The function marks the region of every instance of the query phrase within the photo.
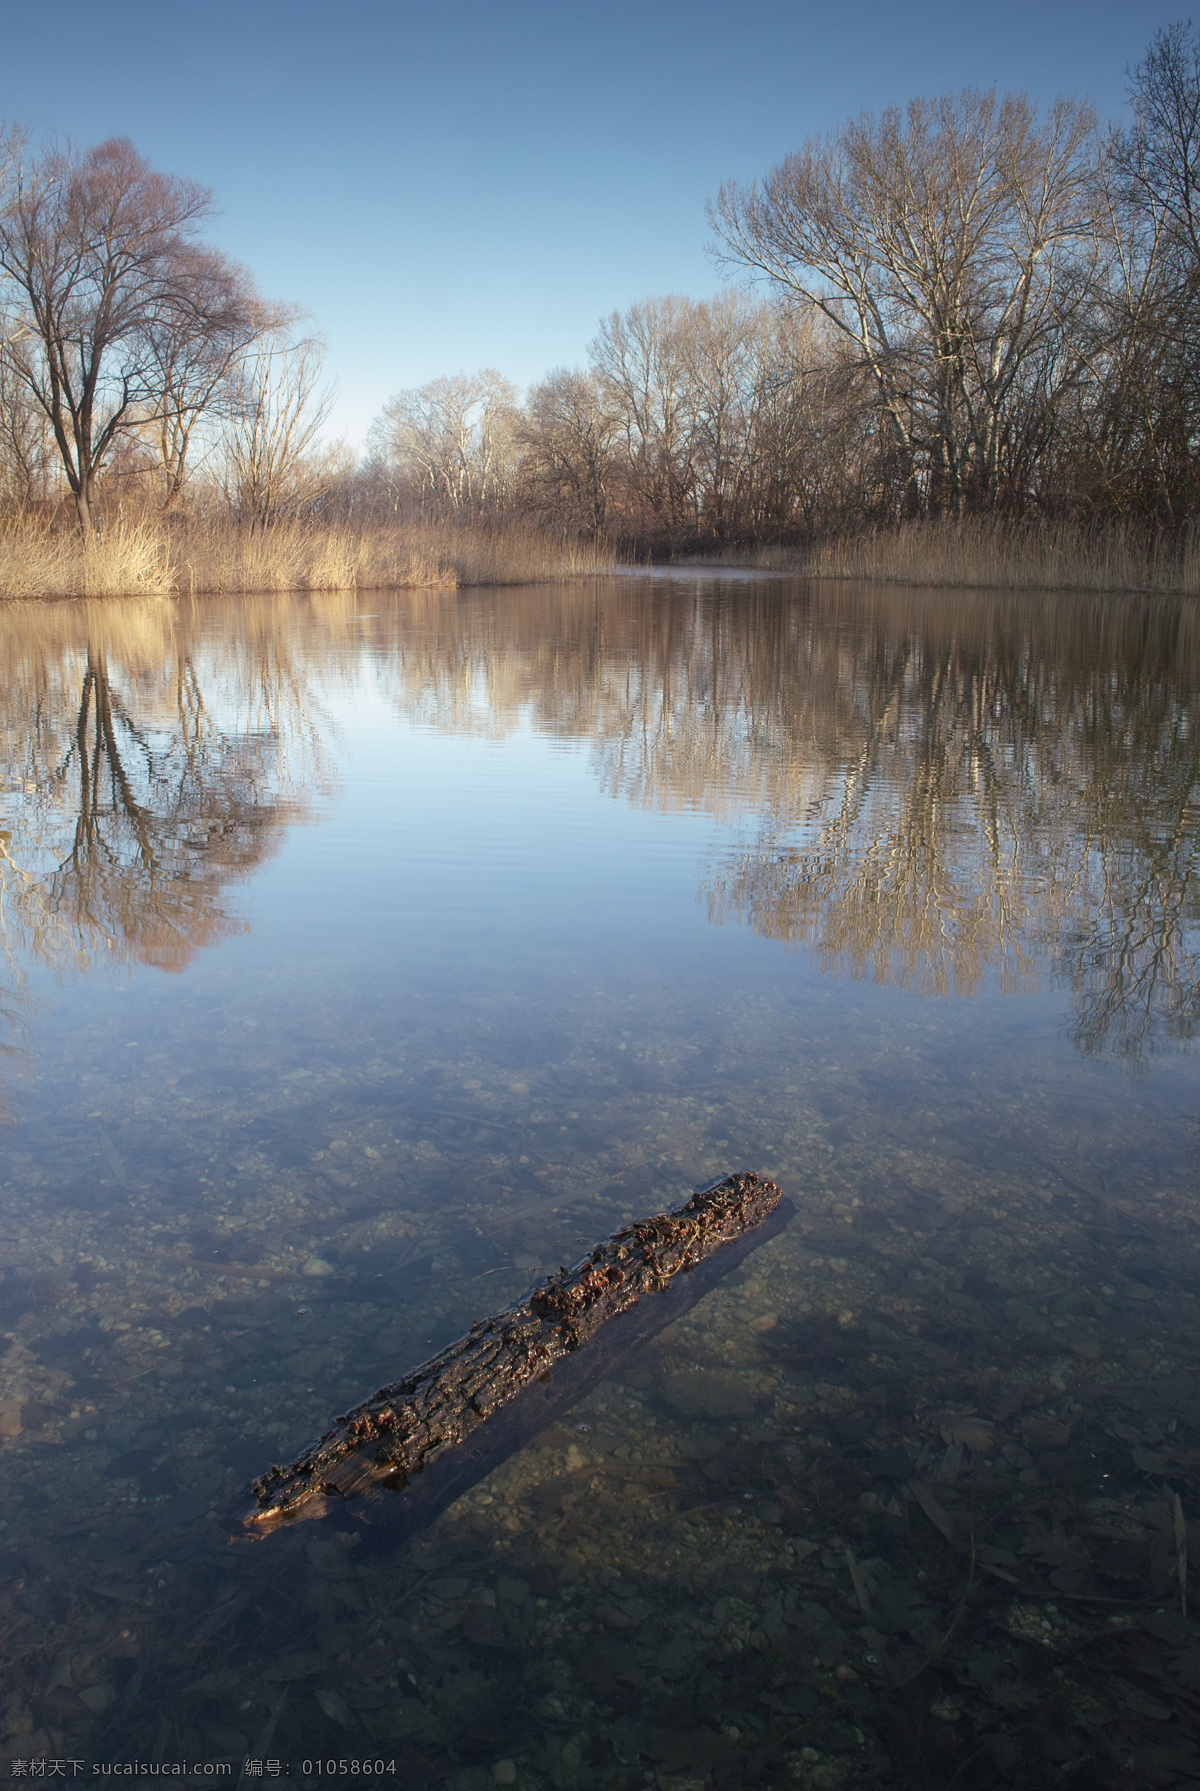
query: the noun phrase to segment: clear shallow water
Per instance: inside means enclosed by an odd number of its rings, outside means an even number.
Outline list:
[[[0,1553],[10,1601],[0,1758],[225,1765],[272,1759],[312,1783],[320,1760],[381,1760],[414,1786],[708,1785],[1189,1783],[1200,1649],[1184,1611],[1186,1529],[1200,1502],[1194,1375],[1200,1367],[1193,1036],[1198,1020],[1196,628],[1189,609],[669,577],[452,596],[13,609],[2,615],[0,922],[6,1130],[0,1137]],[[239,1488],[346,1407],[616,1227],[737,1166],[776,1175],[799,1207],[796,1222],[570,1415],[403,1549],[370,1555],[308,1525],[254,1548],[228,1541]]]

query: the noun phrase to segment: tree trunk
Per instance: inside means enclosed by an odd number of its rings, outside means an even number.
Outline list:
[[[571,1267],[542,1282],[525,1301],[473,1326],[468,1334],[423,1365],[361,1402],[285,1467],[272,1467],[254,1483],[256,1503],[241,1520],[247,1534],[261,1534],[290,1519],[325,1516],[338,1502],[381,1485],[396,1492],[470,1437],[491,1417],[540,1382],[548,1381],[554,1365],[573,1355],[608,1322],[629,1311],[646,1294],[662,1292],[670,1282],[766,1220],[783,1202],[780,1188],[752,1173],[740,1173],[695,1194],[677,1210],[623,1229]]]
[[[90,547],[94,538],[94,533],[88,482],[81,481],[74,495],[80,532],[85,545]]]

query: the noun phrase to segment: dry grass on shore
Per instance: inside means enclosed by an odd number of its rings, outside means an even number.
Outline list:
[[[318,522],[286,523],[253,532],[226,521],[193,518],[159,522],[115,522],[103,527],[87,550],[75,531],[23,518],[0,524],[0,599],[270,593],[535,584],[606,571],[616,559],[611,551],[513,525],[394,524],[353,527]],[[958,524],[921,524],[839,538],[807,548],[775,546],[734,549],[685,563],[747,568],[813,577],[960,589],[1031,589],[1200,595],[1200,530],[1173,539],[1131,526],[1090,527],[1068,523],[1028,527],[972,522]]]
[[[0,526],[0,597],[95,596],[121,594],[149,595],[166,593],[173,588],[165,541],[143,525],[119,525],[99,535],[86,552],[76,532],[59,531],[20,518]]]
[[[936,587],[1200,594],[1200,532],[1170,539],[1133,526],[1091,527],[1068,523],[1029,527],[969,522],[958,524],[911,524],[896,530],[841,537],[810,548],[772,546],[729,552],[721,558],[723,564],[830,579],[846,579]]]
[[[292,522],[253,532],[228,523],[198,520],[163,524],[116,522],[100,530],[87,549],[74,531],[49,528],[37,522],[19,520],[0,526],[0,597],[27,598],[345,590],[537,583],[601,571],[608,562],[596,548],[520,529],[426,525],[352,527]]]

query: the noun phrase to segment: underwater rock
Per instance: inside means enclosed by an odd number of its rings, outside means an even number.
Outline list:
[[[740,1418],[753,1410],[755,1393],[751,1378],[736,1373],[691,1369],[669,1375],[664,1382],[661,1392],[662,1401],[672,1413],[687,1420],[705,1419],[724,1420]]]

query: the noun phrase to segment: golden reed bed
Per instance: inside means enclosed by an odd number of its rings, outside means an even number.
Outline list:
[[[809,547],[766,546],[726,552],[718,563],[827,579],[840,578],[931,587],[1019,589],[1200,594],[1200,530],[1178,536],[1156,535],[1142,526],[1117,524],[1104,527],[1073,523],[1021,526],[982,522],[953,524],[911,524],[898,529],[843,536]]]
[[[0,599],[386,589],[533,584],[610,570],[620,556],[610,545],[574,542],[516,525],[376,524],[285,523],[254,532],[223,521],[116,522],[99,531],[86,549],[78,534],[17,518],[0,525]],[[846,579],[937,588],[1200,594],[1200,531],[1164,537],[1132,524],[1099,528],[1069,523],[1023,527],[987,522],[920,524],[835,538],[809,547],[774,545],[738,548],[687,558],[685,564],[748,568],[823,579]]]
[[[200,522],[157,526],[147,521],[113,523],[99,532],[87,548],[78,535],[21,519],[0,526],[0,597],[31,598],[341,590],[534,583],[598,571],[612,560],[593,547],[519,529],[427,525],[350,527],[315,523],[282,524],[254,533],[230,524]]]

